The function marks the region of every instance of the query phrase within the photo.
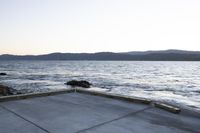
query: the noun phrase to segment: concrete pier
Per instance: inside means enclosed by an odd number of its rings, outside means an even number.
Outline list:
[[[200,115],[194,112],[186,110],[182,110],[179,114],[175,114],[155,107],[150,104],[142,104],[137,102],[135,103],[126,99],[124,100],[96,95],[92,95],[89,93],[74,92],[70,91],[59,93],[52,95],[44,97],[41,97],[42,95],[39,97],[17,100],[10,101],[2,100],[4,102],[0,102],[0,133],[162,133],[200,133]]]

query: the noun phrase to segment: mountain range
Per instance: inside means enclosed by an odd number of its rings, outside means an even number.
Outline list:
[[[138,51],[124,52],[118,53],[108,52],[88,53],[54,53],[39,55],[14,55],[6,54],[0,55],[0,60],[98,60],[107,61],[111,60],[132,61],[200,61],[200,51],[193,51],[177,50],[171,49],[169,50],[149,51]]]

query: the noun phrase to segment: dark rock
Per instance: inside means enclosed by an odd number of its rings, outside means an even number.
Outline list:
[[[5,73],[0,73],[0,76],[4,76],[8,74]]]
[[[92,84],[87,81],[81,80],[82,81],[72,80],[70,81],[69,81],[66,83],[64,84],[69,85],[74,87],[78,86],[76,87],[90,88],[91,85]]]
[[[0,95],[6,96],[9,95],[13,95],[14,93],[12,92],[16,91],[12,88],[4,85],[0,85]]]

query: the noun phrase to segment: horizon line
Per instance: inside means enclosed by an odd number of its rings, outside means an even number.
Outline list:
[[[47,53],[35,54],[12,54],[10,53],[0,54],[0,56],[5,55],[21,56],[34,56],[45,55],[57,53],[62,54],[67,54],[65,53],[72,54],[89,54],[104,53],[122,53],[137,52],[155,52],[164,51],[168,51],[173,50],[171,51],[175,50],[173,51],[179,51],[194,52],[200,52],[200,51],[195,50],[191,50],[177,49],[163,49],[159,50],[143,50],[139,51],[141,50],[133,51],[123,51],[117,52],[111,51],[107,51],[91,52],[51,52]]]

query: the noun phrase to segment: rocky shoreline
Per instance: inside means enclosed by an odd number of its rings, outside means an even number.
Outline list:
[[[19,91],[15,89],[14,89],[11,87],[1,84],[0,85],[0,96],[16,95],[21,94],[23,93]]]
[[[12,95],[25,94],[29,92],[27,90],[27,92],[23,90],[17,90],[13,88],[8,85],[7,85],[0,83],[0,96],[7,96]],[[67,82],[63,84],[68,85],[72,87],[79,87],[86,88],[90,88],[92,84],[90,82],[83,80],[69,80],[71,81],[67,81]],[[0,76],[5,76],[8,74],[3,72],[2,72],[1,71]]]

